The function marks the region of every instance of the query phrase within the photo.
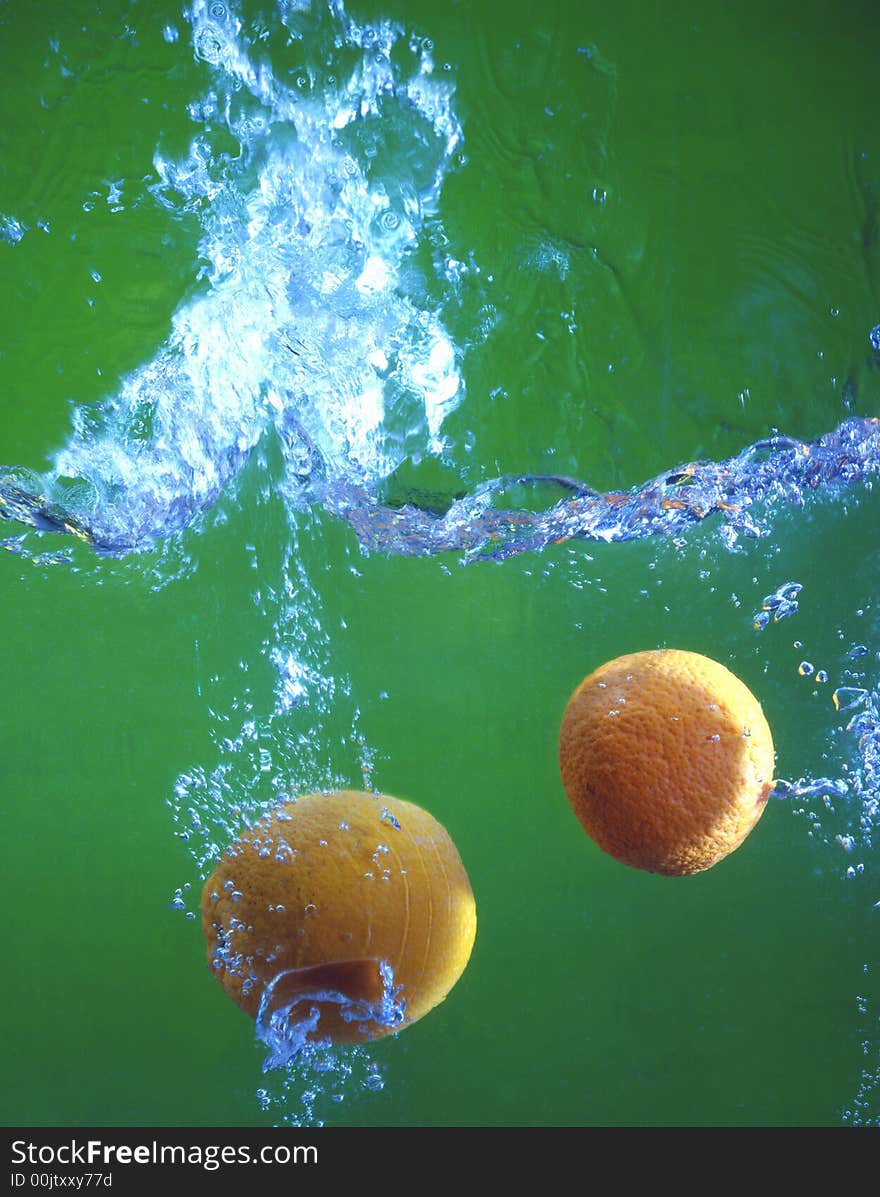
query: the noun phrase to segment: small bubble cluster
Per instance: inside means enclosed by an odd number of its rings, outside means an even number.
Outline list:
[[[771,620],[778,622],[796,613],[799,605],[797,597],[802,589],[802,584],[795,582],[788,582],[777,588],[775,592],[764,597],[760,611],[753,616],[753,625],[758,630],[763,630]]]

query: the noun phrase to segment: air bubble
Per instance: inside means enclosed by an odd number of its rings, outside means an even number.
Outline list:
[[[196,57],[212,65],[218,65],[221,60],[225,46],[225,42],[220,32],[211,26],[203,26],[197,30],[194,39],[194,50]]]
[[[11,245],[17,244],[23,237],[26,231],[19,221],[13,217],[0,215],[0,238]]]

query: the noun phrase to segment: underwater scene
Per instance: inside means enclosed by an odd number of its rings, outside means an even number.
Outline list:
[[[877,8],[872,4],[595,4],[564,0],[152,0],[0,1],[0,565],[4,920],[5,1126],[880,1126],[880,127],[875,117]],[[573,793],[569,698],[600,666],[658,649],[666,665],[702,655],[735,674],[761,795],[722,852],[672,864],[602,838]],[[617,763],[650,806],[670,773],[620,696],[614,709]]]

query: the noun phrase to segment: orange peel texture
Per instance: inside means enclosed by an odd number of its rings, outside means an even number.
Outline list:
[[[271,1002],[291,1007],[291,1018],[298,1019],[316,1008],[321,1015],[314,1035],[339,1043],[376,1039],[419,1019],[446,998],[467,965],[475,937],[476,915],[473,893],[455,844],[440,823],[420,807],[394,797],[342,790],[332,794],[310,794],[275,808],[229,846],[204,886],[201,905],[208,964],[227,994],[247,1013],[256,1019],[267,986],[272,985]],[[347,1003],[374,1005],[384,996],[382,966],[390,966],[398,998],[405,1002],[403,1022],[395,1027],[368,1017],[344,1018]]]
[[[760,818],[773,787],[774,753],[771,732],[757,698],[728,668],[700,654],[670,648],[627,654],[599,667],[573,692],[563,716],[559,741],[559,759],[562,781],[575,815],[598,846],[624,864],[669,876],[688,875],[710,868],[740,845]]]

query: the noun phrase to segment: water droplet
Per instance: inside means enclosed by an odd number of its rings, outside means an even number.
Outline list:
[[[380,813],[380,820],[388,824],[396,830],[401,830],[401,825],[394,815],[388,808],[383,806]]]
[[[814,666],[808,661],[802,661],[798,667],[798,671],[801,676],[811,676],[814,672]]]

